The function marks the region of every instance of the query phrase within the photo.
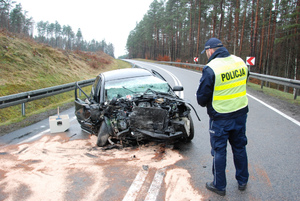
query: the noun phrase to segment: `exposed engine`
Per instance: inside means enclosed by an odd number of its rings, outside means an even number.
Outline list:
[[[112,131],[112,137],[119,139],[131,137],[139,141],[148,138],[154,138],[162,140],[167,139],[180,137],[183,134],[189,137],[190,127],[190,121],[189,116],[190,112],[190,108],[186,106],[184,102],[180,102],[172,97],[154,94],[146,94],[146,95],[135,97],[130,97],[118,99],[115,98],[107,104],[107,106],[103,113],[109,119]]]

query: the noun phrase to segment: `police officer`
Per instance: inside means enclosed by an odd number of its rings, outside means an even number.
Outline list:
[[[198,104],[207,108],[207,112],[210,118],[209,123],[209,128],[211,148],[211,153],[213,157],[213,182],[206,182],[206,188],[211,191],[223,196],[226,194],[226,177],[225,173],[226,165],[226,154],[227,140],[231,144],[236,172],[235,176],[238,183],[238,190],[245,190],[249,178],[247,154],[246,150],[247,138],[245,134],[246,128],[246,122],[248,110],[248,100],[246,94],[246,83],[248,76],[248,71],[247,67],[242,59],[229,53],[220,40],[216,38],[211,38],[205,43],[205,47],[201,54],[205,52],[208,58],[208,63],[203,69],[198,89],[196,93]]]

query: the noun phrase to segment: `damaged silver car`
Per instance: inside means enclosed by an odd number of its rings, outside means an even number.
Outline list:
[[[191,141],[194,136],[194,127],[191,112],[192,105],[177,96],[174,91],[182,91],[183,87],[174,85],[173,90],[162,76],[155,71],[139,68],[129,68],[125,69],[115,70],[102,73],[98,75],[92,87],[91,93],[88,97],[76,82],[75,95],[75,114],[82,129],[97,136],[97,145],[102,147],[109,143],[114,144],[128,145],[133,143],[137,143],[153,141],[167,141],[171,142],[178,141]],[[86,100],[81,100],[77,94],[78,89],[86,95]]]

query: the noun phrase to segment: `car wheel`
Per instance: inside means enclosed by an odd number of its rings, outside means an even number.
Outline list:
[[[190,121],[190,135],[186,137],[185,141],[186,139],[186,142],[190,142],[194,137],[194,126],[193,121],[190,114],[189,113],[188,118]]]
[[[108,141],[109,133],[109,131],[107,123],[104,121],[103,121],[100,127],[98,134],[97,142],[97,146],[102,147],[106,145]]]

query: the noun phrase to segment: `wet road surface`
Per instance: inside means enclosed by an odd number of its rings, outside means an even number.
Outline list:
[[[248,94],[250,111],[248,117],[247,129],[248,143],[247,147],[250,177],[246,192],[240,192],[237,187],[230,146],[228,146],[227,165],[227,190],[225,198],[205,190],[205,183],[212,180],[211,170],[212,158],[210,154],[210,148],[208,130],[208,118],[205,109],[197,106],[194,96],[201,74],[165,65],[149,64],[142,62],[143,67],[155,68],[174,85],[177,81],[184,86],[184,98],[190,101],[197,110],[202,121],[198,123],[194,113],[195,137],[191,143],[170,145],[158,144],[152,144],[131,148],[104,150],[95,146],[96,138],[82,131],[74,116],[74,108],[61,113],[68,114],[70,118],[70,128],[67,132],[52,134],[50,132],[48,118],[36,124],[0,137],[0,200],[298,200],[300,196],[299,188],[300,184],[299,164],[300,154],[300,128],[298,124],[286,118],[262,104]]]

